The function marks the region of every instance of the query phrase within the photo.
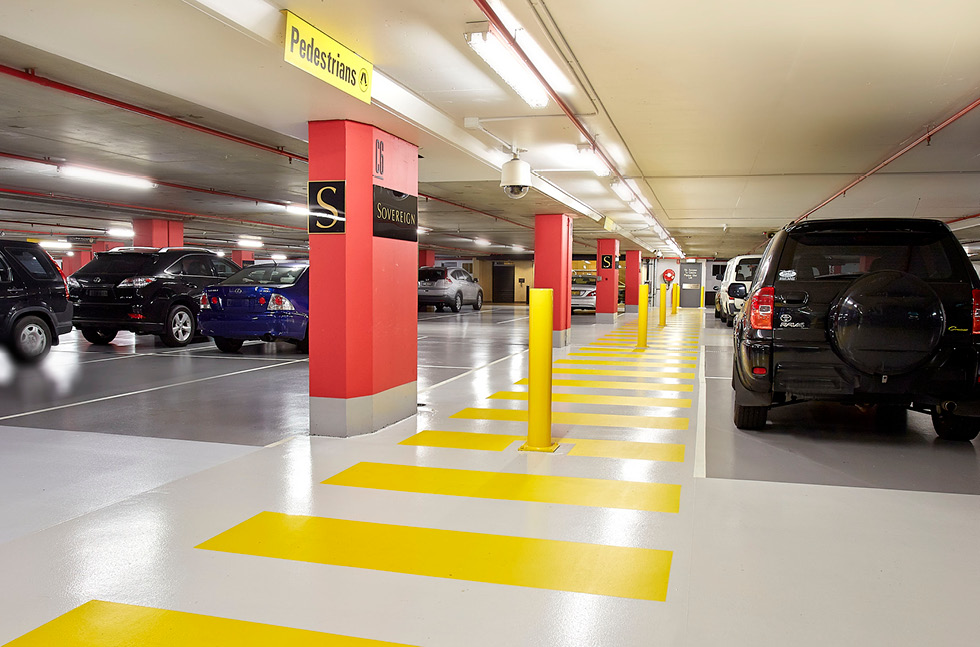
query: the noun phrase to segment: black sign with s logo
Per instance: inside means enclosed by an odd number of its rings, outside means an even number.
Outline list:
[[[601,255],[601,269],[615,269],[614,260],[614,255],[608,254],[610,255]]]
[[[345,234],[346,203],[345,181],[318,182],[308,182],[309,234]]]

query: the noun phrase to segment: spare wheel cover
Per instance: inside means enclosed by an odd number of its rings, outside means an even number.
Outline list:
[[[853,282],[833,306],[830,313],[831,339],[838,353],[848,364],[864,373],[886,375],[906,373],[925,363],[933,354],[941,339],[945,326],[945,315],[941,300],[929,285],[913,275],[899,271],[889,270],[870,273]]]

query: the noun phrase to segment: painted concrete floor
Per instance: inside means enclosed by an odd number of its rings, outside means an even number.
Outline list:
[[[518,452],[526,407],[526,309],[489,307],[482,312],[419,313],[420,415],[368,436],[350,439],[310,438],[304,434],[306,359],[287,345],[258,344],[226,357],[203,344],[176,352],[124,336],[107,350],[69,339],[37,370],[1,366],[3,428],[0,432],[0,645],[411,645],[688,646],[973,644],[972,605],[980,595],[980,570],[970,558],[980,526],[980,500],[972,493],[977,471],[972,448],[939,449],[916,419],[903,434],[862,434],[866,421],[851,414],[799,410],[800,429],[791,428],[792,417],[776,419],[771,436],[734,431],[723,368],[730,332],[702,313],[683,310],[660,331],[653,312],[648,351],[633,353],[636,316],[624,316],[613,326],[595,325],[587,315],[574,317],[573,346],[554,352],[554,454]]]

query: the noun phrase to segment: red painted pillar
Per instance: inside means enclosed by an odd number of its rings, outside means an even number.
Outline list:
[[[254,260],[254,252],[249,250],[232,250],[232,261],[241,267],[245,267],[246,263],[251,264]]]
[[[618,313],[619,272],[618,268],[619,250],[619,241],[615,239],[598,239],[597,262],[598,278],[596,296],[596,323],[603,323],[608,324],[615,323]]]
[[[92,244],[92,254],[97,253],[109,251],[109,250],[124,246],[124,243],[120,241],[98,241]]]
[[[92,252],[87,250],[79,250],[74,252],[74,256],[65,256],[62,261],[62,269],[66,276],[69,276],[78,270],[92,260],[93,256]]]
[[[309,123],[309,161],[310,241],[310,434],[345,437],[374,431],[417,413],[417,234],[418,158],[417,147],[369,125],[348,121],[326,121]]]
[[[424,250],[420,249],[418,253],[418,267],[430,267],[435,265],[435,250]]]
[[[625,275],[625,308],[627,313],[635,313],[639,311],[639,287],[642,282],[642,266],[641,251],[637,250],[625,251],[626,260]]]
[[[553,326],[553,347],[559,348],[570,344],[571,313],[572,222],[570,216],[563,214],[543,214],[535,216],[535,240],[533,288],[551,288],[553,292],[554,321]]]
[[[172,221],[156,219],[134,219],[133,228],[135,234],[133,245],[144,247],[178,247],[183,246],[183,223],[179,221]]]

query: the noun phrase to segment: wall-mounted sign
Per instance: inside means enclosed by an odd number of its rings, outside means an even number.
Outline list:
[[[662,278],[664,282],[669,283],[673,281],[675,277],[675,273],[672,269],[668,268],[669,269],[664,270],[662,274]]]
[[[373,70],[372,64],[294,14],[286,10],[286,30],[284,48],[284,60],[294,66],[367,103],[371,103],[371,93]]]
[[[378,237],[417,242],[418,238],[418,197],[374,185],[374,197],[373,236]]]
[[[614,255],[609,254],[605,254],[600,256],[600,262],[601,260],[600,269],[615,269],[614,259]]]
[[[343,234],[346,230],[346,197],[344,181],[317,181],[308,183],[309,234]]]

